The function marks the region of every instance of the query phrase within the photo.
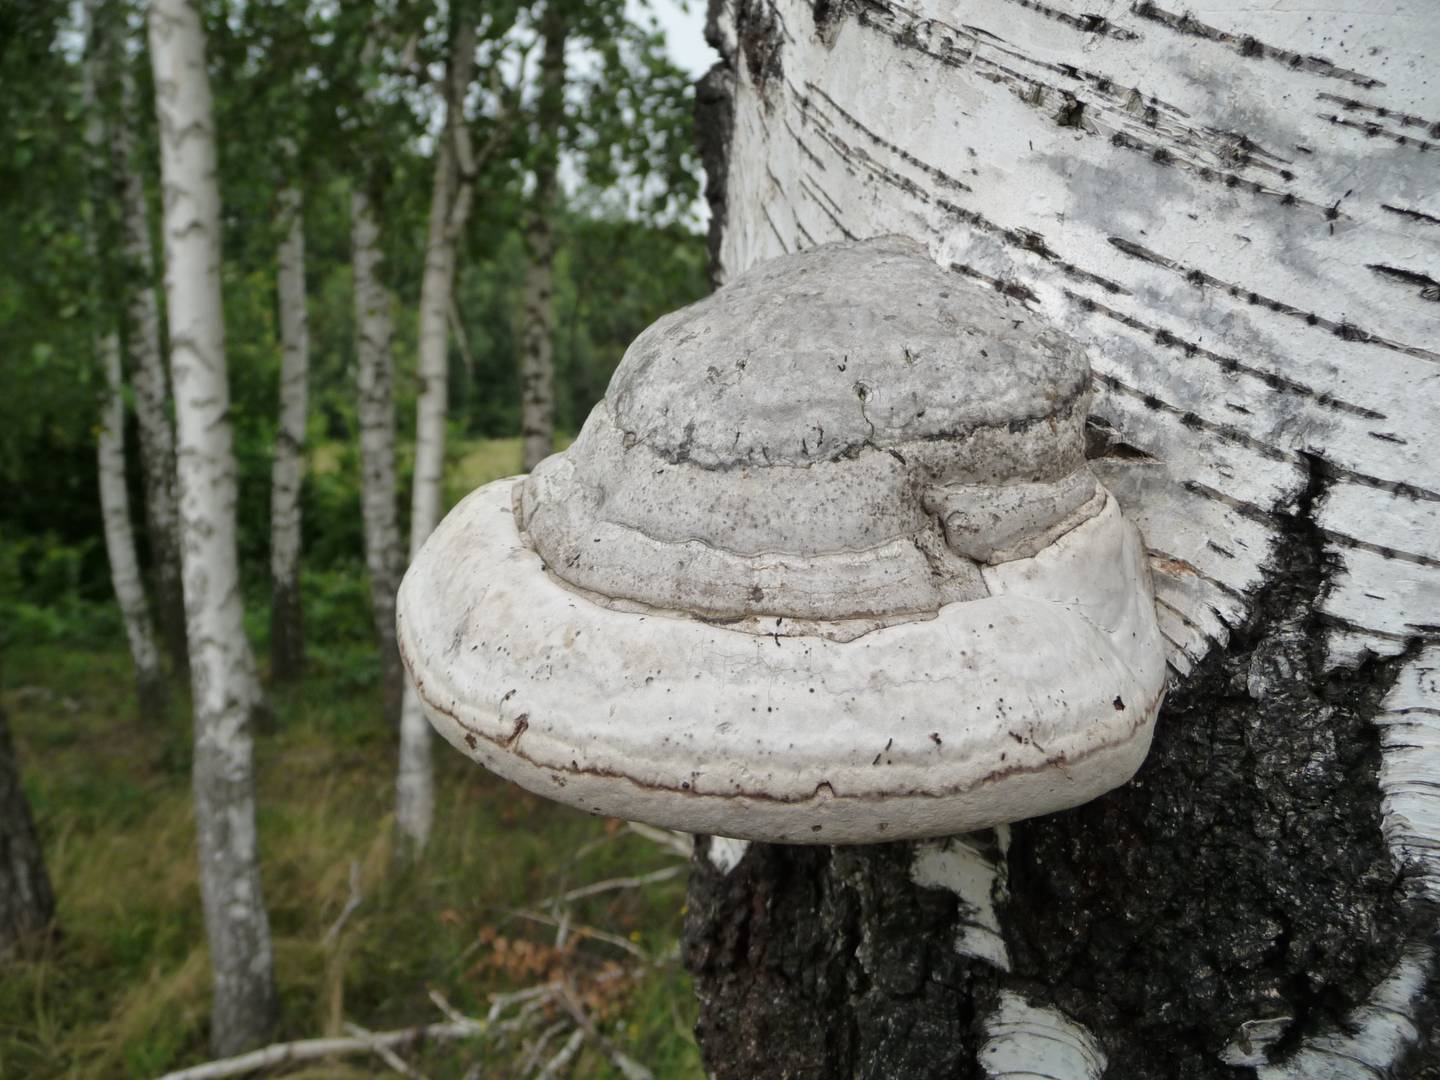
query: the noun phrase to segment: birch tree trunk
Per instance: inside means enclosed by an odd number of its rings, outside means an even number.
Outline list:
[[[362,475],[361,493],[366,565],[370,582],[373,616],[381,661],[383,713],[388,721],[398,725],[404,678],[396,642],[395,601],[404,562],[398,529],[395,460],[395,419],[393,397],[393,363],[390,352],[391,332],[390,298],[380,276],[381,258],[378,227],[368,195],[357,185],[351,196],[352,265],[355,309],[359,435]]]
[[[187,653],[175,482],[174,436],[167,408],[168,395],[161,341],[156,277],[151,245],[150,217],[140,162],[136,156],[130,118],[137,107],[134,81],[126,64],[118,64],[114,73],[120,92],[120,107],[109,127],[111,167],[118,181],[121,218],[120,252],[125,270],[119,283],[125,298],[127,347],[133,368],[131,378],[139,436],[140,461],[145,493],[145,514],[159,622],[169,655],[179,672],[187,668]]]
[[[42,850],[20,777],[19,768],[6,714],[0,708],[0,958],[8,959],[49,930],[55,911],[55,899],[44,863]]]
[[[835,239],[902,233],[924,242],[939,263],[1049,317],[1091,347],[1094,467],[1145,534],[1173,678],[1150,757],[1131,784],[1070,812],[940,842],[829,850],[701,841],[690,890],[685,949],[701,1001],[700,1043],[714,1076],[1095,1077],[1371,1080],[1435,1075],[1440,1027],[1440,788],[1440,462],[1430,449],[1439,410],[1440,99],[1429,76],[1440,53],[1440,26],[1427,4],[1293,10],[1242,0],[1200,18],[1153,3],[986,0],[955,4],[714,0],[709,34],[724,58],[699,91],[717,274],[722,280],[780,253]]]
[[[304,658],[302,608],[300,593],[301,517],[300,497],[305,465],[304,448],[307,408],[309,346],[305,280],[304,211],[300,189],[290,186],[280,194],[281,215],[289,222],[278,255],[278,300],[282,359],[279,400],[279,417],[272,471],[271,502],[271,560],[272,582],[271,633],[271,677],[278,681],[292,681],[300,676]]]
[[[176,405],[183,574],[195,726],[194,784],[201,890],[213,972],[212,1047],[222,1057],[264,1041],[276,1011],[270,934],[260,886],[255,819],[251,713],[260,704],[253,659],[245,634],[235,535],[236,486],[221,298],[219,210],[212,100],[205,64],[205,39],[195,0],[151,0],[148,23],[160,135],[170,353]]]
[[[86,242],[95,281],[91,294],[97,297],[95,351],[103,379],[102,401],[97,429],[98,486],[105,542],[111,577],[136,674],[140,715],[154,719],[163,717],[167,699],[167,679],[155,639],[137,555],[126,480],[124,440],[125,413],[119,336],[114,326],[104,326],[112,314],[102,298],[114,276],[101,258],[102,244],[98,236],[99,224],[93,204],[87,210]],[[89,37],[84,62],[84,96],[86,111],[86,140],[91,158],[91,187],[99,204],[101,198],[106,125],[101,115],[97,88],[103,81],[111,43],[105,40],[110,29],[99,16],[99,0],[87,0],[85,7]]]
[[[564,118],[566,24],[564,12],[554,0],[548,0],[541,22],[543,42],[537,122],[538,151],[534,170],[535,183],[525,235],[528,262],[524,283],[521,346],[522,441],[524,470],[528,472],[554,450],[553,290],[553,226],[559,146]]]
[[[473,164],[463,102],[473,76],[476,25],[467,14],[459,16],[454,27],[447,70],[445,132],[436,149],[435,168],[420,299],[416,445],[409,554],[412,560],[438,522],[442,507],[444,450],[448,389],[448,315],[452,302],[457,240],[467,221],[473,185]],[[403,846],[418,854],[425,848],[433,816],[434,792],[431,731],[412,689],[406,687],[402,704],[397,792],[397,821]]]
[[[144,718],[157,721],[164,717],[168,698],[168,680],[155,639],[136,550],[125,472],[124,426],[125,416],[119,339],[113,329],[96,335],[96,355],[104,373],[104,396],[97,437],[98,482],[106,549],[114,588],[136,674],[139,711]]]

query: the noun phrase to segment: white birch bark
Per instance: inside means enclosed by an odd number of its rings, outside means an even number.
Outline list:
[[[235,535],[236,486],[221,298],[219,204],[211,90],[205,64],[205,39],[196,0],[151,0],[148,23],[160,136],[163,190],[167,304],[177,421],[177,455],[184,584],[195,727],[194,784],[201,889],[213,974],[212,1044],[217,1054],[229,1055],[264,1041],[276,1008],[269,927],[259,882],[250,715],[259,702],[253,659],[245,634]]]
[[[105,541],[112,582],[135,669],[140,710],[147,718],[157,718],[166,701],[166,676],[156,643],[136,549],[125,472],[123,376],[118,332],[109,322],[112,314],[103,303],[93,316],[103,328],[95,334],[96,358],[104,378],[97,437],[98,485]],[[98,0],[87,0],[85,7],[89,36],[84,65],[84,93],[86,112],[86,142],[91,154],[92,190],[98,190],[106,127],[99,110],[97,87],[101,80],[101,55],[108,45],[101,38],[105,31],[97,19]],[[93,273],[99,283],[112,279],[103,267],[93,207],[87,214],[86,242]],[[98,286],[92,292],[99,295],[103,288]]]
[[[167,696],[167,678],[155,638],[137,556],[125,475],[124,402],[119,340],[114,330],[108,329],[97,336],[96,351],[105,379],[97,445],[98,480],[105,540],[112,581],[136,673],[140,709],[143,716],[156,721],[162,716]]]
[[[272,471],[271,500],[271,561],[272,585],[271,636],[271,674],[278,681],[298,678],[303,662],[303,628],[300,594],[301,514],[300,497],[305,465],[304,448],[307,409],[309,342],[305,279],[304,207],[300,189],[290,186],[280,193],[281,214],[287,221],[286,233],[278,254],[278,300],[282,359],[279,394],[279,417]]]
[[[464,113],[464,98],[472,79],[475,47],[475,25],[463,15],[455,25],[447,69],[445,132],[437,147],[420,301],[416,445],[409,554],[412,559],[439,521],[443,494],[444,442],[448,392],[448,317],[453,289],[458,237],[468,217],[473,180],[471,155]],[[413,691],[407,686],[402,705],[397,793],[397,821],[403,843],[419,853],[426,845],[433,816],[434,799],[431,731]]]
[[[554,450],[553,291],[553,222],[560,130],[564,117],[565,49],[568,32],[562,11],[551,1],[542,16],[543,49],[540,72],[540,95],[537,125],[541,145],[534,171],[535,182],[525,237],[528,260],[524,284],[521,345],[522,445],[523,469],[528,472]]]
[[[121,222],[120,249],[125,268],[119,287],[124,290],[127,349],[132,365],[131,383],[139,432],[140,461],[145,493],[145,516],[161,627],[169,653],[179,670],[186,668],[186,649],[175,479],[174,435],[167,407],[168,394],[160,336],[160,321],[149,214],[142,171],[136,156],[130,118],[137,107],[134,81],[126,64],[118,64],[114,75],[120,90],[120,109],[109,128],[111,165],[118,181]]]
[[[390,298],[380,278],[379,229],[368,197],[357,184],[351,195],[352,266],[355,310],[359,434],[362,477],[361,496],[366,565],[370,582],[373,616],[381,659],[383,715],[392,723],[398,723],[403,681],[403,674],[396,645],[395,602],[403,562],[398,523],[395,460],[395,419],[393,399],[393,363],[390,352],[391,335]]]
[[[1091,347],[1097,419],[1137,454],[1097,459],[1096,469],[1146,535],[1161,620],[1177,682],[1244,624],[1272,569],[1285,521],[1303,515],[1327,564],[1314,604],[1329,671],[1393,656],[1399,676],[1380,717],[1385,830],[1397,863],[1416,871],[1412,903],[1432,895],[1440,826],[1435,804],[1434,646],[1416,655],[1416,643],[1440,640],[1440,461],[1430,450],[1440,391],[1433,373],[1440,358],[1440,189],[1434,182],[1440,107],[1430,75],[1440,51],[1440,22],[1423,2],[1282,11],[1260,0],[1243,0],[1191,13],[1182,4],[1001,0],[840,3],[722,0],[712,5],[713,28],[729,64],[714,86],[731,107],[720,156],[730,164],[710,195],[720,220],[717,275],[723,280],[781,253],[841,238],[903,233],[924,242],[938,262],[1054,319]],[[1406,943],[1400,962],[1343,1029],[1308,1037],[1289,1059],[1252,1047],[1263,1075],[1365,1078],[1388,1075],[1419,1038],[1415,1020],[1436,960],[1425,942]],[[1010,1025],[1003,1046],[1041,1054],[1046,1036]],[[1049,1075],[1091,1075],[1078,1061]]]

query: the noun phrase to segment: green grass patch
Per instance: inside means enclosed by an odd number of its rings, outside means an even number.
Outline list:
[[[619,826],[541,800],[486,773],[436,740],[437,810],[433,841],[422,865],[402,873],[391,859],[396,736],[382,720],[359,569],[306,576],[311,668],[302,685],[272,694],[273,719],[255,736],[263,887],[272,928],[282,1015],[276,1040],[338,1034],[345,1020],[379,1031],[442,1019],[428,995],[435,989],[468,1015],[484,1015],[494,994],[567,977],[609,1040],[665,1078],[703,1075],[691,1033],[696,1014],[689,983],[676,958],[684,900],[684,876],[569,904],[570,940],[557,948],[555,926],[517,915],[522,908],[553,916],[543,901],[577,885],[674,866],[678,856]],[[189,770],[190,721],[182,692],[165,716],[139,717],[123,643],[12,645],[0,669],[0,699],[9,715],[59,903],[60,934],[43,955],[10,964],[0,985],[0,1077],[148,1077],[208,1058],[209,969],[196,873]],[[526,1054],[524,1038],[434,1044],[405,1052],[412,1064],[434,1080],[460,1076],[478,1062],[483,1076],[517,1076]],[[519,443],[465,451],[456,461],[465,485],[510,471]],[[286,1076],[368,1077],[384,1070],[378,1060],[361,1056],[297,1068]],[[569,1074],[578,1078],[618,1075],[604,1055],[587,1044]],[[327,936],[350,896],[353,879],[364,898],[337,934]],[[527,1038],[564,1018],[563,1010],[539,1009]],[[646,956],[643,963],[621,947],[588,934],[589,928],[621,938]]]

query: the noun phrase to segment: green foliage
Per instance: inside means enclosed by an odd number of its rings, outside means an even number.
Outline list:
[[[511,909],[591,879],[646,871],[673,857],[621,830],[518,793],[450,754],[439,753],[439,825],[429,861],[412,877],[391,877],[388,839],[394,756],[392,733],[376,724],[378,673],[362,554],[350,237],[350,191],[360,184],[377,205],[393,312],[400,505],[406,507],[415,395],[416,317],[439,97],[431,80],[445,56],[447,26],[430,0],[203,0],[220,151],[224,310],[238,480],[239,541],[250,635],[261,644],[267,631],[270,460],[275,437],[279,362],[275,292],[278,192],[289,183],[304,189],[312,368],[302,587],[309,664],[305,683],[276,699],[274,724],[258,738],[261,846],[284,1011],[282,1038],[331,1031],[343,1016],[377,1029],[437,1018],[424,991],[439,986],[458,1008],[483,1013],[490,994],[530,978],[513,957],[574,965],[582,983],[610,956],[592,941],[561,956],[550,931],[519,919]],[[118,286],[159,289],[113,259],[115,202],[84,149],[78,4],[0,4],[0,364],[0,692],[11,715],[61,907],[64,935],[44,958],[10,968],[0,984],[0,1076],[149,1076],[204,1056],[209,975],[193,858],[189,724],[182,693],[167,716],[138,720],[106,565],[94,465],[99,384],[92,343],[116,325]],[[697,191],[687,82],[618,0],[478,4],[480,51],[468,118],[482,160],[455,290],[459,332],[451,335],[446,501],[519,468],[518,363],[527,173],[543,143],[562,144],[573,189],[556,209],[555,340],[559,429],[572,435],[600,396],[630,339],[656,318],[707,291],[705,242],[685,225]],[[671,959],[596,1004],[608,1038],[664,1076],[698,1075],[687,981]],[[115,38],[101,114],[130,124],[149,205],[156,268],[162,267],[153,92],[138,0],[103,0],[102,16]],[[576,921],[610,930],[659,957],[675,945],[684,888],[679,880],[578,904]],[[538,131],[533,86],[496,87],[490,74],[533,73],[535,24],[546,3],[567,18],[574,60],[561,128]],[[503,1076],[516,1048],[428,1048],[416,1063],[431,1076],[457,1076],[480,1054]],[[365,900],[333,949],[322,941],[346,898],[352,859],[361,865]],[[133,418],[128,433],[132,517],[147,561]],[[122,68],[135,77],[135,107],[127,117],[114,83]],[[609,1065],[588,1050],[575,1075],[609,1075]],[[85,221],[100,230],[101,266],[86,253]],[[362,1062],[312,1075],[368,1075]]]

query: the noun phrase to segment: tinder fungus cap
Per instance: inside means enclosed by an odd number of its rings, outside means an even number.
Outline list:
[[[399,596],[400,647],[428,716],[445,738],[486,767],[538,793],[590,811],[691,831],[778,842],[857,843],[957,833],[1071,807],[1128,780],[1147,750],[1166,675],[1141,540],[1084,461],[1089,368],[1080,346],[1034,314],[938,267],[910,240],[887,238],[819,247],[763,265],[695,305],[661,319],[635,340],[574,444],[526,477],[496,481],[469,495],[439,526],[408,571]]]

